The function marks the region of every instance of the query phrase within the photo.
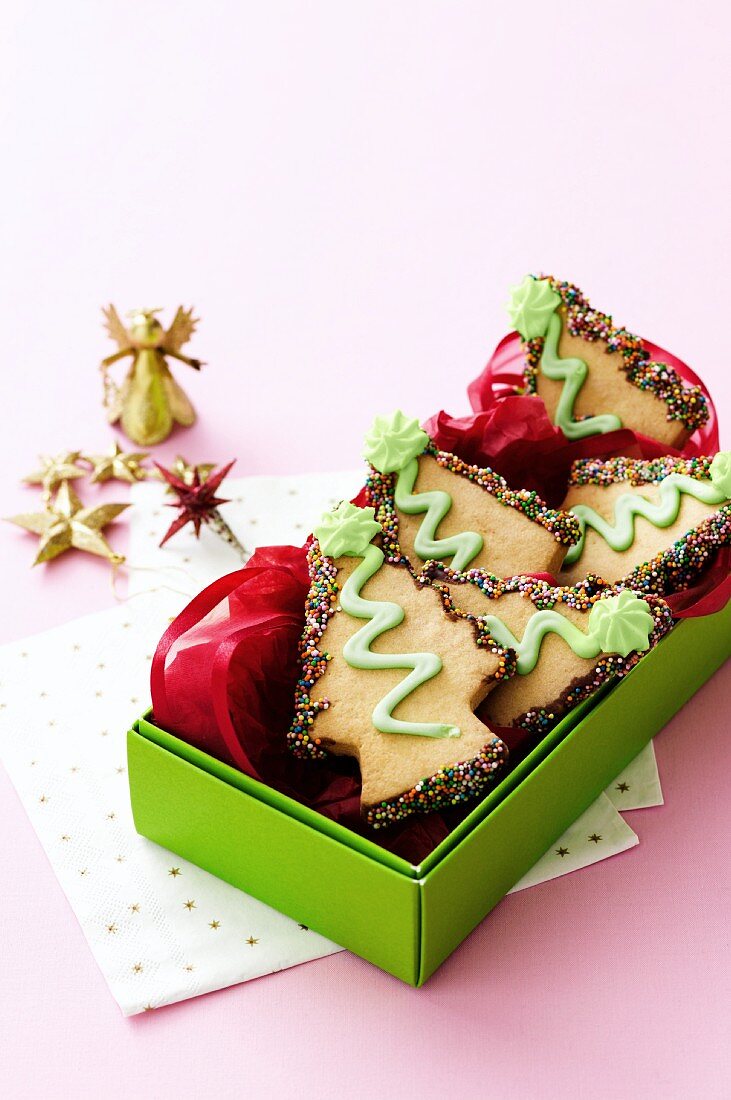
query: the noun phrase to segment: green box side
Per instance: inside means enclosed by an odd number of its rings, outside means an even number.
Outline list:
[[[588,715],[450,852],[422,879],[422,922],[419,984],[423,983],[499,901],[713,673],[731,653],[731,604],[716,615],[683,621],[617,685],[600,700]]]
[[[128,764],[133,817],[138,832],[331,939],[412,985],[416,984],[419,964],[420,892],[417,882],[247,793],[149,739],[135,729],[128,733]]]
[[[348,846],[402,874],[415,878],[420,878],[419,869],[366,837],[359,834],[275,789],[260,782],[153,724],[146,714],[136,722],[134,728],[148,739],[199,768],[259,800]]]

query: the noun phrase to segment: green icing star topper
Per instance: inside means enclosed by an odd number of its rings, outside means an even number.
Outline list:
[[[654,618],[647,602],[629,590],[623,590],[618,595],[600,598],[591,609],[588,621],[588,634],[593,637],[604,653],[616,653],[624,658],[634,651],[643,653],[649,648],[651,635],[654,628]]]
[[[350,556],[361,556],[375,535],[381,531],[381,527],[375,518],[375,512],[372,507],[360,508],[348,502],[341,502],[333,511],[324,513],[313,532],[319,543],[322,551],[327,557]]]
[[[727,499],[731,499],[731,452],[725,451],[717,453],[710,464],[709,475],[712,483]]]
[[[415,458],[423,452],[429,441],[427,433],[421,428],[417,419],[407,417],[401,410],[396,410],[390,415],[377,416],[365,438],[363,457],[379,472],[387,474],[401,471]]]
[[[561,301],[560,297],[552,288],[549,279],[539,279],[527,274],[520,284],[510,288],[510,299],[507,305],[507,310],[514,327],[525,341],[545,336],[551,318]]]

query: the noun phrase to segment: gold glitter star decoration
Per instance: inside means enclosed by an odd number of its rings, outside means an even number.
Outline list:
[[[72,548],[106,558],[115,565],[121,564],[125,558],[113,550],[102,534],[103,529],[113,522],[130,504],[109,503],[85,507],[67,480],[63,481],[53,500],[48,502],[45,511],[19,514],[11,517],[7,517],[7,521],[39,536],[38,552],[33,565],[52,560]]]
[[[118,480],[132,484],[137,481],[144,480],[147,476],[148,472],[142,464],[148,456],[148,452],[133,452],[125,453],[115,441],[110,451],[105,454],[91,454],[82,456],[90,465],[92,470],[90,479],[91,483],[101,483],[110,480]]]
[[[45,496],[49,497],[54,489],[63,482],[85,477],[88,471],[77,463],[81,456],[81,451],[67,451],[54,456],[43,455],[39,456],[39,468],[23,478],[24,483],[30,485],[42,485]]]

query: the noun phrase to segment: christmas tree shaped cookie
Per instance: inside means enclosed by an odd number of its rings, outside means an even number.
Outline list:
[[[481,623],[494,640],[514,657],[516,675],[495,687],[478,711],[482,717],[495,727],[519,726],[535,733],[547,732],[568,712],[610,678],[625,675],[637,661],[673,624],[668,606],[655,596],[643,598],[628,590],[612,589],[593,578],[574,587],[556,587],[530,577],[517,577],[502,581],[473,572],[458,574],[431,564],[420,581],[438,586],[447,610]]]
[[[569,439],[578,439],[623,428],[631,429],[680,449],[692,433],[708,420],[709,413],[704,393],[696,386],[685,385],[676,371],[665,363],[652,362],[639,337],[613,325],[612,317],[593,309],[577,286],[548,277],[539,279],[528,276],[512,290],[507,312],[523,341],[526,359],[525,388],[543,399],[550,417]]]
[[[731,452],[721,452],[714,457],[690,458],[665,457],[646,461],[617,458],[608,461],[580,460],[573,465],[564,507],[574,512],[581,526],[581,538],[568,552],[560,577],[570,584],[592,572],[610,583],[622,581],[633,588],[664,593],[684,588],[711,562],[718,546],[731,543]]]
[[[488,638],[480,624],[445,615],[440,594],[429,586],[418,586],[408,569],[390,565],[373,538],[382,532],[372,510],[343,503],[321,518],[308,553],[311,582],[301,647],[303,670],[296,693],[295,712],[288,743],[299,756],[321,758],[327,753],[357,757],[362,775],[361,807],[364,818],[376,829],[416,812],[429,812],[471,799],[491,781],[507,759],[507,748],[473,713],[490,690],[511,672],[502,647]]]
[[[578,526],[573,516],[548,508],[533,490],[512,490],[501,476],[488,468],[472,467],[451,453],[440,451],[415,420],[398,411],[389,416],[378,416],[365,440],[364,456],[371,467],[366,485],[368,499],[384,529],[384,548],[390,561],[406,560],[416,573],[426,560],[437,560],[459,571],[474,567],[504,577],[523,572],[557,572],[569,547],[578,538]]]

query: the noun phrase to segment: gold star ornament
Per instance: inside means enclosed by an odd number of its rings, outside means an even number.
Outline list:
[[[55,456],[39,455],[39,468],[35,471],[23,478],[24,483],[31,485],[37,484],[42,486],[45,493],[50,494],[57,486],[66,481],[86,476],[88,471],[77,463],[81,455],[81,451],[67,451]]]
[[[39,536],[40,540],[34,565],[52,560],[71,548],[106,558],[115,565],[121,564],[125,558],[113,550],[102,534],[103,529],[117,518],[130,505],[107,503],[86,508],[67,481],[63,481],[55,496],[43,512],[19,514],[6,520]]]
[[[147,472],[142,463],[148,456],[147,452],[124,453],[116,441],[109,453],[84,455],[85,460],[89,462],[92,468],[91,483],[100,483],[113,479],[131,483],[145,479]]]

